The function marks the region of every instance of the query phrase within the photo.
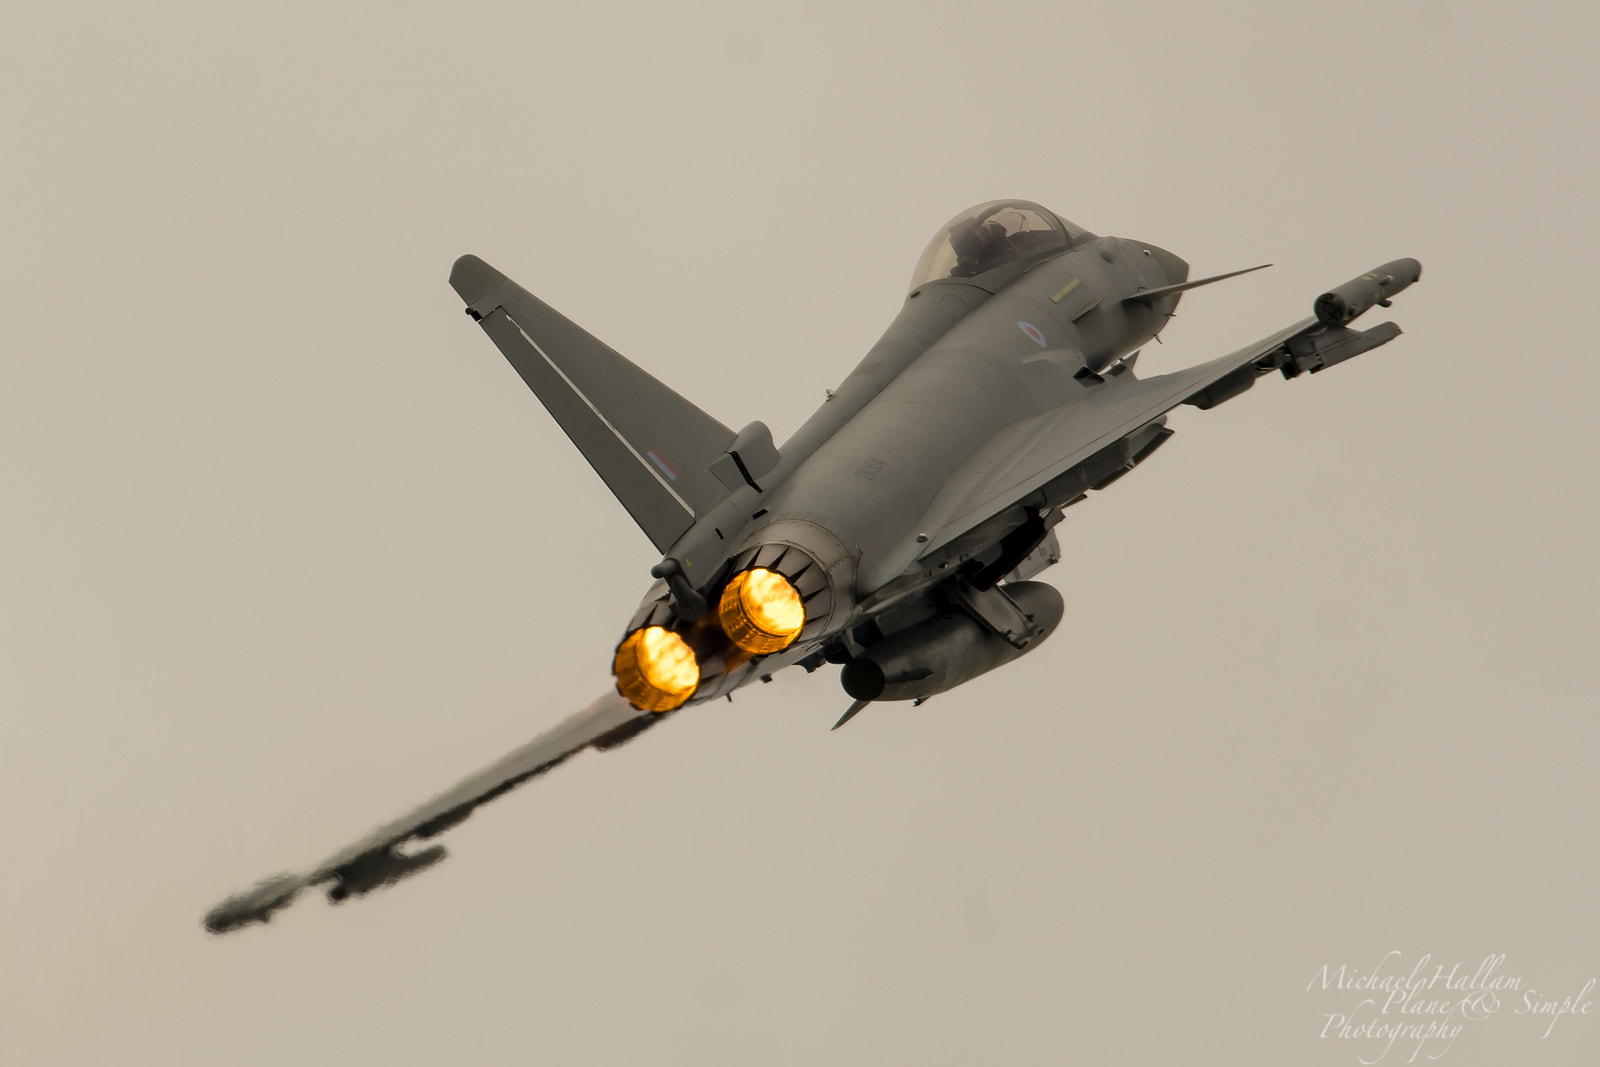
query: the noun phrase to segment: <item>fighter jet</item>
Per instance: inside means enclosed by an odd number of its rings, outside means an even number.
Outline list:
[[[498,762],[303,873],[273,877],[213,908],[203,923],[213,933],[268,919],[308,886],[321,885],[335,903],[391,883],[440,861],[444,846],[421,844],[460,822],[479,806],[586,749],[609,750],[690,707],[795,666],[810,673],[833,664],[850,703],[835,729],[874,701],[924,701],[1038,649],[1063,618],[1062,596],[1035,577],[1062,556],[1056,530],[1066,511],[1143,463],[1173,435],[1167,416],[1181,404],[1207,411],[1247,391],[1265,374],[1313,375],[1388,342],[1401,332],[1392,321],[1359,330],[1349,324],[1420,278],[1416,259],[1390,261],[1314,298],[1311,315],[1230,354],[1176,372],[1141,378],[1134,372],[1141,347],[1158,338],[1185,292],[1247,271],[1190,280],[1186,261],[1146,241],[1096,236],[1035,203],[1005,199],[965,210],[938,231],[916,264],[903,306],[880,340],[781,449],[761,421],[733,431],[475,256],[457,259],[449,280],[466,309],[570,437],[661,555],[650,586],[607,655],[615,690]]]

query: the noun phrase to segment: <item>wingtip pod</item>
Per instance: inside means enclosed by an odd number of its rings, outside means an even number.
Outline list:
[[[222,934],[256,922],[267,923],[274,912],[286,908],[307,884],[301,876],[283,874],[265,879],[249,890],[232,896],[207,912],[202,921],[203,927],[212,934]]]
[[[1420,279],[1422,269],[1419,261],[1413,258],[1404,258],[1388,262],[1317,297],[1313,307],[1315,318],[1324,325],[1336,326],[1348,323],[1375,305],[1387,308],[1392,297]]]
[[[229,898],[207,912],[202,921],[203,927],[212,934],[223,934],[254,923],[268,923],[274,913],[289,906],[304,888],[332,877],[337,881],[326,893],[331,903],[338,903],[350,897],[364,895],[375,889],[392,885],[440,862],[448,854],[443,845],[436,844],[412,853],[400,852],[391,846],[366,853],[329,873],[306,875],[283,874],[265,879],[252,888]]]

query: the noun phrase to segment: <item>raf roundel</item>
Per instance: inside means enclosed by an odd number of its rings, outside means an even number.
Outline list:
[[[1017,326],[1022,332],[1042,348],[1048,346],[1045,337],[1039,329],[1030,323],[1023,321],[1018,321]]]

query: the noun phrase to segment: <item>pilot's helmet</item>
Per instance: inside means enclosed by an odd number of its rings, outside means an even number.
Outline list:
[[[913,291],[925,283],[945,278],[968,278],[990,271],[1009,261],[1065,249],[1093,235],[1060,218],[1039,205],[1027,201],[1005,200],[982,203],[957,215],[937,231],[916,264],[909,289]]]
[[[968,274],[980,273],[1004,257],[1010,247],[1005,227],[997,221],[968,218],[956,224],[950,231],[950,244],[957,257],[959,269]]]

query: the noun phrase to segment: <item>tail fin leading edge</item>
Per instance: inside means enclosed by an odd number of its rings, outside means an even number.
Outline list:
[[[710,469],[734,443],[735,433],[477,257],[467,254],[455,262],[449,280],[473,316],[659,550],[663,552],[702,514],[726,496],[730,487]]]

